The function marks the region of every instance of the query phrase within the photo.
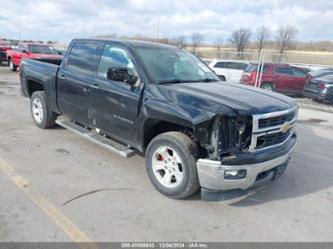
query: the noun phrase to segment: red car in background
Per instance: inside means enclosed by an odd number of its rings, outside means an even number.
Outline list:
[[[20,43],[17,50],[7,50],[7,58],[9,66],[11,71],[16,71],[18,66],[20,66],[22,59],[62,59],[63,56],[58,53],[56,49],[49,45],[44,44],[32,43]]]
[[[287,94],[301,94],[304,87],[309,81],[311,77],[306,71],[301,68],[284,64],[266,63],[263,67],[260,87],[267,90],[279,92]],[[245,69],[243,73],[241,78],[240,83],[248,85],[254,86],[257,77],[257,73],[258,65],[253,65]]]

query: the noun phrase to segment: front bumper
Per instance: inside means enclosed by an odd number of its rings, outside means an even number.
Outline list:
[[[285,169],[288,163],[295,146],[296,138],[295,141],[291,140],[288,147],[287,151],[283,154],[271,159],[263,161],[261,160],[257,163],[246,164],[236,165],[230,165],[222,163],[219,161],[215,161],[204,159],[199,159],[197,162],[197,166],[200,184],[202,188],[209,190],[217,191],[237,189],[247,189],[258,183],[266,182],[267,180],[271,180],[275,178],[277,174],[280,175],[281,168]],[[225,170],[246,170],[246,174],[245,178],[241,179],[225,179]]]

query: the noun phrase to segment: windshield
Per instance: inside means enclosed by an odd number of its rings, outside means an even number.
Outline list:
[[[250,72],[254,71],[254,69],[257,69],[257,65],[250,65],[243,71],[246,73],[252,73]]]
[[[219,81],[218,77],[201,61],[193,55],[189,53],[182,50],[162,48],[153,48],[138,48],[137,50],[151,76],[155,82],[160,83],[171,83],[194,82],[198,82],[203,81],[207,82],[212,81]]]
[[[45,45],[29,45],[29,48],[31,53],[48,54],[57,54],[57,52],[53,47]]]
[[[254,64],[249,66],[243,71],[246,73],[248,73],[257,72],[258,68],[258,65]],[[268,72],[269,66],[270,65],[265,64],[263,68],[263,72],[266,73]],[[261,67],[260,65],[260,69],[261,71]]]

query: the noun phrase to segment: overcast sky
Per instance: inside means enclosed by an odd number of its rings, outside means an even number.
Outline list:
[[[205,42],[213,42],[220,38],[227,42],[232,30],[241,27],[245,27],[255,30],[258,25],[263,24],[275,31],[279,25],[292,24],[299,29],[298,40],[333,40],[333,1],[327,0],[244,0],[146,0],[59,0],[52,1],[42,0],[2,0],[0,16],[0,37],[30,39],[52,40],[67,41],[73,38],[110,34],[127,35],[141,34],[147,36],[154,36],[156,31],[156,23],[159,22],[159,37],[175,37],[181,35],[189,36],[193,32],[199,32],[205,35]]]

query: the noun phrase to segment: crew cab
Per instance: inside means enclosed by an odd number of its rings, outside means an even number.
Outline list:
[[[7,53],[7,59],[9,67],[11,71],[16,71],[19,66],[20,66],[22,59],[30,59],[28,58],[35,59],[39,58],[44,59],[50,59],[52,60],[57,59],[61,59],[62,55],[57,52],[52,46],[44,44],[34,43],[20,43],[17,50],[8,50]]]
[[[285,170],[296,142],[295,124],[298,112],[296,102],[289,97],[255,88],[221,82],[216,74],[199,59],[190,53],[172,46],[138,41],[86,39],[75,39],[70,44],[62,61],[23,60],[21,70],[21,87],[23,94],[30,98],[30,107],[33,121],[39,128],[53,128],[57,123],[92,141],[105,147],[112,146],[113,150],[124,157],[132,155],[131,151],[143,153],[146,158],[146,167],[149,178],[156,189],[167,196],[180,199],[188,197],[200,188],[204,196],[229,189],[246,189],[278,178]]]
[[[297,95],[301,94],[304,87],[309,81],[311,77],[306,71],[300,68],[286,64],[266,63],[265,62],[261,75],[257,77],[258,69],[258,65],[254,65],[250,66],[246,69],[242,75],[240,82],[243,84],[254,86],[256,82],[260,82],[260,87],[267,90],[279,92],[286,94]]]

